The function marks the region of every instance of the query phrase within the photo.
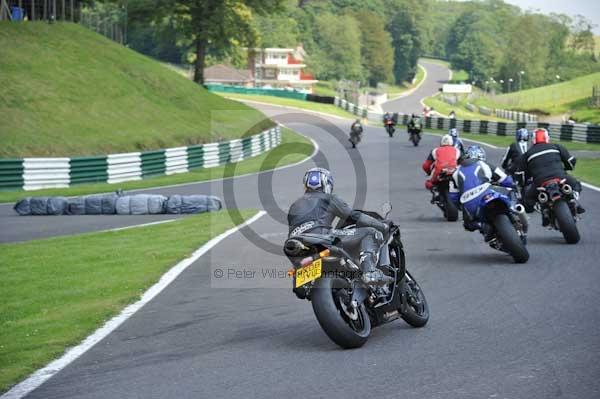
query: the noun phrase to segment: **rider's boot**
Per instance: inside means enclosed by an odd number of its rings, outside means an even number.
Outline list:
[[[484,241],[487,242],[491,241],[494,237],[494,231],[492,226],[488,223],[482,223],[481,227],[481,231],[484,236]]]
[[[362,272],[362,279],[365,284],[372,286],[379,286],[387,284],[393,282],[393,277],[385,275],[382,271],[377,268],[375,264],[375,256],[370,252],[361,252],[360,257],[360,265]]]
[[[575,207],[577,214],[581,214],[585,213],[585,210],[581,205],[579,201],[579,192],[575,191],[573,193],[574,200],[571,200],[575,202]]]
[[[548,209],[543,209],[541,214],[542,216],[542,226],[545,227],[549,226],[550,222],[550,218],[548,214],[549,213]]]

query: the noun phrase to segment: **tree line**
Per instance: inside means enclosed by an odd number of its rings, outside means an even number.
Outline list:
[[[247,60],[246,47],[294,47],[301,43],[310,57],[306,63],[319,80],[351,80],[374,86],[380,83],[400,83],[412,80],[416,74],[418,57],[427,55],[449,60],[453,68],[468,71],[469,79],[482,87],[487,84],[504,82],[504,90],[512,81],[512,89],[535,87],[555,81],[558,75],[563,80],[600,70],[595,48],[593,25],[583,16],[547,15],[526,11],[498,0],[472,1],[405,0],[127,0],[129,45],[136,50],[168,62],[194,64],[194,81],[203,83],[203,68],[222,61],[245,69]]]

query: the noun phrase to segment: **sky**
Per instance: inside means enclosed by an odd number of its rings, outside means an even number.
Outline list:
[[[543,13],[548,14],[552,12],[563,13],[572,16],[578,14],[583,15],[595,24],[594,32],[596,35],[600,35],[600,0],[503,0],[507,3],[513,4],[518,6],[525,11],[529,9],[538,9]]]

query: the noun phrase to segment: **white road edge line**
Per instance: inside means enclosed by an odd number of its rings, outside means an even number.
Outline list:
[[[251,224],[266,214],[265,210],[261,210],[245,222],[228,230],[207,242],[199,248],[189,257],[179,262],[163,275],[158,282],[145,291],[140,300],[127,306],[119,314],[108,321],[78,345],[67,350],[63,356],[51,362],[36,372],[1,396],[0,399],[20,399],[38,387],[87,351],[122,324],[161,292],[195,261],[226,238],[239,230],[243,227]]]
[[[165,220],[146,223],[142,224],[127,226],[115,228],[104,230],[97,231],[98,233],[105,232],[110,232],[126,230],[136,228],[149,226],[163,224],[173,222],[180,219],[168,219],[170,220]]]
[[[582,182],[580,183],[585,187],[595,191],[600,192],[600,187],[595,186],[588,183]]]

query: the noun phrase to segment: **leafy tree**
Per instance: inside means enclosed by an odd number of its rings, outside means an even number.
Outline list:
[[[360,32],[357,21],[350,15],[337,16],[329,13],[316,16],[315,22],[315,42],[316,46],[309,55],[308,63],[314,71],[319,79],[339,79],[362,80],[363,76],[361,61]]]
[[[414,11],[419,9],[415,3],[411,7],[408,3],[405,7],[401,7],[391,20],[389,29],[392,37],[392,43],[394,50],[394,65],[393,72],[396,83],[400,83],[412,80],[416,74],[418,58],[421,54],[422,48],[422,32],[419,28],[417,18],[419,14]]]
[[[361,33],[361,57],[363,69],[367,74],[367,78],[371,87],[375,87],[378,82],[390,82],[393,77],[392,71],[393,63],[393,50],[391,44],[391,36],[384,28],[381,17],[369,11],[362,11],[356,14],[356,20],[360,21],[359,26]]]

